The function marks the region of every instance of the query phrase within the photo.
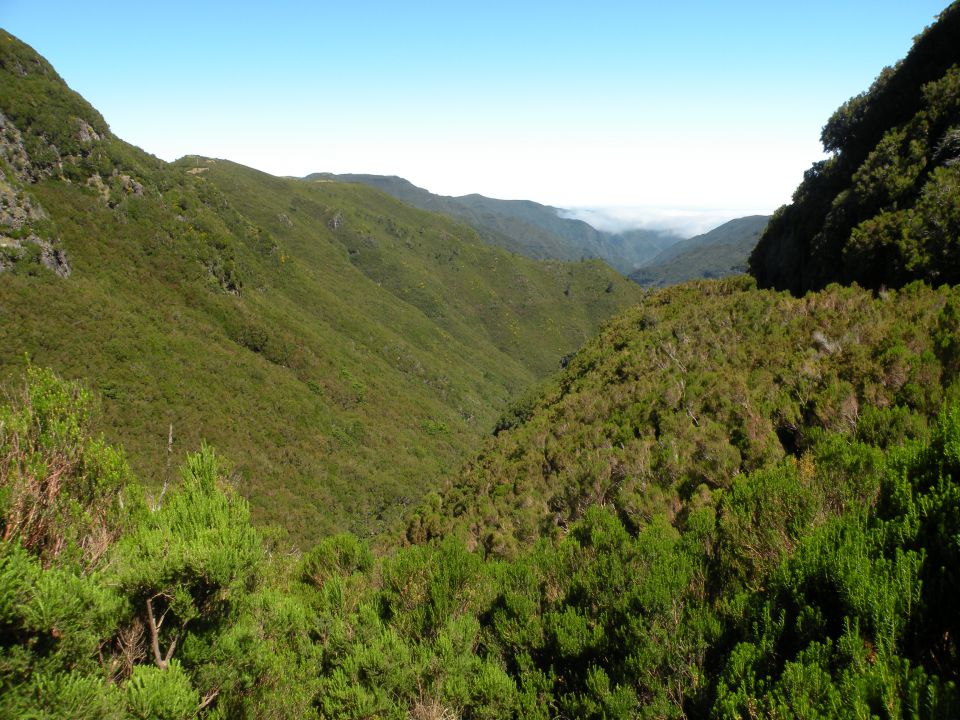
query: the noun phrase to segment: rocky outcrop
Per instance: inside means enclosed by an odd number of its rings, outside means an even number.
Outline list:
[[[4,114],[0,111],[0,160],[5,164],[7,169],[21,182],[32,182],[36,180],[36,175],[32,167],[20,132]]]
[[[91,144],[94,142],[102,140],[100,134],[87,122],[81,118],[77,118],[79,125],[78,138],[82,144]]]
[[[69,277],[71,270],[66,254],[58,240],[45,237],[49,218],[43,208],[27,191],[29,184],[37,181],[40,175],[31,163],[20,132],[8,118],[0,112],[0,272],[11,269],[21,264],[44,267],[61,277]]]
[[[64,250],[33,234],[21,239],[16,239],[0,235],[0,272],[12,269],[19,265],[39,265],[64,278],[69,277],[72,271]]]
[[[35,223],[46,218],[46,214],[40,205],[22,190],[8,183],[4,177],[0,174],[0,232],[20,231],[31,226]]]

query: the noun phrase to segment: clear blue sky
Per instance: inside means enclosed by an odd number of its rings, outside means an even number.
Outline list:
[[[819,130],[838,104],[867,88],[881,68],[906,55],[913,37],[947,5],[946,0],[808,0],[802,3],[685,0],[564,2],[363,2],[108,2],[0,0],[0,24],[48,58],[70,85],[94,103],[119,136],[167,160],[191,153],[227,158],[276,174],[302,175],[313,171],[395,173],[436,192],[528,198],[565,207],[638,208],[637,214],[769,212],[787,200],[809,164],[820,157]]]

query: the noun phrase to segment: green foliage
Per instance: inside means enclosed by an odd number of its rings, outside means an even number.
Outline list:
[[[135,668],[130,679],[126,685],[126,701],[132,717],[144,720],[184,720],[194,717],[199,703],[198,695],[178,662],[174,660],[164,671],[152,666],[139,666]]]
[[[374,554],[366,543],[347,533],[330,537],[299,558],[278,557],[251,523],[247,503],[224,482],[217,457],[207,445],[185,460],[177,483],[151,504],[119,508],[118,534],[101,554],[79,563],[67,553],[51,555],[12,536],[0,543],[0,717],[264,718],[323,717],[622,718],[801,714],[811,717],[902,716],[951,717],[960,705],[956,617],[946,599],[960,594],[956,537],[960,535],[960,408],[948,407],[931,425],[930,436],[899,410],[886,416],[919,428],[916,439],[899,446],[878,428],[884,416],[877,413],[857,431],[811,431],[804,454],[743,473],[719,493],[702,484],[679,511],[664,505],[645,521],[625,523],[612,509],[593,504],[559,537],[516,547],[511,561],[484,556],[455,537]],[[50,454],[72,455],[88,446],[89,395],[47,371],[32,370],[21,406],[3,408],[2,417],[35,429]],[[67,493],[85,484],[76,464],[60,477]],[[882,448],[861,440],[880,437]]]
[[[470,538],[494,554],[508,557],[535,537],[557,537],[591,505],[608,505],[634,530],[663,515],[682,528],[687,515],[705,504],[715,506],[721,490],[760,493],[760,486],[744,488],[742,475],[766,468],[757,478],[762,483],[794,485],[799,476],[802,496],[757,494],[759,512],[773,512],[778,501],[807,508],[791,522],[809,522],[833,502],[844,508],[855,498],[870,500],[875,492],[869,452],[863,457],[863,486],[846,497],[831,497],[830,489],[811,485],[809,465],[819,471],[825,430],[884,447],[927,437],[927,419],[939,409],[950,378],[944,374],[951,334],[950,292],[917,285],[879,297],[858,289],[834,287],[803,299],[753,289],[746,278],[674,287],[652,294],[611,322],[573,357],[565,370],[518,405],[498,423],[495,436],[442,494],[443,515],[427,534],[451,533]],[[423,536],[422,520],[437,514],[425,506],[410,522],[408,537]],[[751,564],[776,562],[760,542]],[[758,532],[791,532],[778,523],[758,526]],[[800,464],[778,465],[788,455]],[[745,527],[760,521],[748,515]]]
[[[18,382],[25,356],[100,390],[105,401],[96,428],[113,442],[123,442],[131,467],[155,495],[167,477],[168,432],[172,423],[175,452],[210,441],[236,462],[236,482],[258,522],[281,524],[304,549],[330,532],[352,529],[363,535],[393,526],[443,475],[456,467],[517,393],[546,374],[596,330],[599,323],[640,296],[640,290],[599,262],[539,263],[489,246],[464,224],[411,208],[365,186],[275,178],[225,161],[194,157],[166,164],[111,136],[102,121],[31,49],[5,33],[0,40],[0,88],[5,119],[0,135],[10,161],[0,167],[0,202],[19,204],[30,221],[19,228],[0,226],[2,234],[20,238],[20,250],[0,239],[3,268],[8,254],[26,255],[0,274],[0,307],[17,322],[0,323],[0,381]],[[40,244],[25,239],[32,233],[66,256],[71,276],[59,277],[44,266]]]
[[[787,708],[801,708],[806,716],[853,717],[881,712],[885,716],[952,717],[959,707],[955,613],[945,609],[943,599],[960,590],[954,570],[956,544],[944,539],[959,537],[957,485],[947,473],[956,469],[952,447],[960,440],[957,410],[952,408],[941,416],[931,443],[925,448],[891,452],[883,483],[884,498],[874,513],[850,512],[809,533],[786,561],[769,576],[768,585],[745,622],[746,638],[733,650],[718,685],[719,716],[733,717],[752,712],[775,715]]]
[[[95,563],[122,528],[124,521],[119,515],[124,502],[136,507],[141,500],[136,489],[128,486],[132,479],[122,452],[88,435],[91,421],[92,396],[81,384],[61,382],[51,371],[31,366],[27,368],[27,385],[21,409],[4,408],[0,413],[0,525],[3,537],[17,541],[48,562],[60,556],[87,564]]]
[[[168,645],[180,642],[186,653],[206,653],[207,648],[192,646],[206,642],[191,631],[194,623],[201,621],[207,631],[212,623],[230,620],[236,596],[253,588],[256,568],[264,558],[259,536],[251,526],[247,503],[232,491],[220,488],[217,462],[212,449],[204,445],[198,453],[189,457],[181,470],[182,485],[164,498],[161,507],[153,512],[132,532],[119,543],[117,576],[123,591],[139,605],[144,604],[148,624],[166,616]]]
[[[0,547],[0,666],[0,717],[23,717],[41,702],[50,709],[52,717],[98,717],[111,715],[106,708],[116,700],[109,697],[95,659],[101,639],[111,634],[116,616],[122,612],[122,602],[114,593],[81,575],[76,566],[45,568],[16,541],[3,540]]]
[[[934,284],[960,281],[956,241],[960,227],[957,130],[960,125],[960,69],[956,38],[960,23],[960,5],[953,3],[942,12],[937,22],[919,36],[905,59],[882,72],[869,91],[849,100],[830,118],[821,135],[825,150],[833,156],[813,166],[793,196],[793,203],[778,210],[749,260],[750,270],[761,287],[774,287],[798,293],[824,287],[831,282],[856,282],[871,288],[898,287],[920,278]]]
[[[306,608],[281,582],[284,567],[270,563],[260,535],[251,525],[248,504],[223,482],[213,450],[204,446],[183,464],[180,481],[148,508],[139,497],[124,464],[115,468],[121,476],[94,475],[103,468],[92,461],[123,456],[89,434],[90,394],[75,383],[64,382],[49,371],[31,368],[21,406],[2,408],[5,469],[31,467],[33,485],[57,490],[52,507],[68,503],[74,515],[57,521],[76,522],[88,534],[96,530],[97,553],[66,552],[63,537],[73,537],[58,524],[55,537],[24,531],[20,484],[12,484],[14,502],[2,505],[0,556],[0,717],[196,717],[199,709],[214,717],[308,717],[317,681],[306,673],[319,654],[311,641],[312,624]],[[104,494],[121,501],[90,530],[91,513],[102,509]],[[72,463],[42,463],[50,458],[74,458]],[[23,476],[8,472],[3,478],[18,480]]]

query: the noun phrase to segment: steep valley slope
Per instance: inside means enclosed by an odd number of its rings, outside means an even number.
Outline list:
[[[718,278],[746,272],[748,260],[769,220],[767,216],[757,215],[734,219],[700,235],[680,241],[666,248],[628,276],[643,287],[662,287],[692,280]]]
[[[594,332],[600,321],[639,298],[640,290],[599,262],[535,262],[483,244],[472,230],[447,218],[416,210],[365,186],[280,179],[226,162],[193,157],[168,165],[114,137],[102,117],[64,84],[47,62],[6,33],[0,39],[0,98],[2,102],[3,237],[0,254],[0,371],[7,381],[20,376],[26,360],[87,381],[103,397],[102,428],[110,440],[122,442],[137,472],[156,486],[167,476],[169,431],[172,425],[174,457],[208,439],[235,462],[234,482],[251,501],[258,520],[280,524],[305,543],[337,528],[372,533],[395,519],[445,472],[452,471],[510,398],[552,370]]]
[[[113,139],[99,117],[53,81],[28,49],[0,38],[6,140],[4,273],[0,274],[3,371],[20,376],[23,353],[92,383],[103,397],[107,434],[124,439],[138,472],[90,431],[90,393],[33,364],[25,389],[0,408],[0,716],[63,718],[517,718],[922,718],[949,720],[960,712],[960,290],[943,263],[957,257],[955,164],[940,122],[960,103],[956,1],[878,84],[894,96],[867,94],[843,107],[829,126],[831,160],[810,170],[792,204],[777,212],[750,261],[754,276],[700,281],[648,292],[626,287],[601,264],[530,263],[485,246],[463,225],[399,205],[367,187],[277,179],[225,162],[195,157],[167,166]],[[169,473],[166,408],[176,409],[184,445],[208,436],[241,470],[231,475],[208,446],[187,458],[162,503],[137,487],[138,473],[159,481]],[[289,515],[296,537],[321,541],[299,553],[256,525],[238,488],[252,498],[258,521]],[[870,220],[857,220],[861,199],[881,186],[898,194]],[[393,537],[375,546],[359,536],[390,525],[391,513],[406,515]],[[830,167],[851,172],[863,152],[873,157],[853,187]],[[868,259],[862,287],[848,281],[858,253]],[[533,386],[573,344],[581,346],[556,374]],[[328,502],[329,515],[300,515],[298,503]],[[495,419],[489,413],[520,388],[529,389]],[[35,104],[8,108],[11,86]],[[486,426],[494,433],[467,452]]]
[[[408,532],[413,540],[452,532],[496,555],[509,555],[543,537],[559,537],[590,508],[600,504],[614,511],[628,527],[638,530],[661,514],[679,525],[692,510],[715,502],[745,475],[788,459],[804,457],[826,432],[881,446],[924,435],[945,400],[960,401],[956,362],[958,290],[917,285],[875,297],[865,289],[836,287],[798,299],[784,292],[758,291],[749,277],[688,283],[652,293],[603,327],[570,361],[565,370],[537,388],[500,419],[495,435],[445,492],[434,497],[411,522]]]

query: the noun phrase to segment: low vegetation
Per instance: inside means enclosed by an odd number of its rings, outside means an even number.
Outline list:
[[[355,535],[334,535],[303,554],[282,553],[269,532],[252,527],[248,505],[224,477],[217,454],[206,445],[189,457],[163,494],[145,493],[134,481],[121,452],[89,434],[90,393],[33,367],[21,400],[0,410],[0,713],[3,717],[138,718],[244,717],[417,718],[678,717],[800,714],[810,717],[953,717],[959,709],[957,619],[945,599],[957,596],[960,498],[954,478],[960,470],[960,408],[948,405],[915,440],[884,448],[876,436],[827,431],[815,435],[804,452],[749,471],[675,515],[665,503],[641,524],[625,523],[612,505],[593,504],[561,535],[519,548],[509,560],[471,550],[455,537],[376,555]]]
[[[642,291],[598,262],[534,262],[485,245],[472,230],[449,219],[409,208],[366,186],[279,179],[224,161],[193,157],[168,165],[115,138],[93,108],[67,88],[49,65],[14,37],[0,37],[0,84],[4,129],[0,146],[0,201],[0,272],[0,378],[17,381],[28,358],[72,378],[86,378],[102,400],[99,430],[124,446],[132,466],[146,485],[158,489],[164,480],[171,426],[175,453],[208,439],[232,459],[235,479],[258,521],[279,524],[305,546],[326,534],[347,528],[367,536],[392,525],[445,473],[453,473],[511,398],[551,371],[593,333],[601,321],[637,299]]]
[[[793,457],[801,458],[825,431],[881,445],[926,437],[928,419],[934,417],[945,399],[960,400],[954,352],[960,294],[955,290],[934,290],[919,284],[877,296],[861,289],[836,286],[798,300],[785,293],[755,290],[749,277],[688,284],[655,292],[611,322],[570,361],[566,369],[516,405],[498,423],[496,434],[441,496],[424,505],[407,530],[413,540],[452,531],[498,555],[511,556],[515,549],[543,537],[558,537],[591,506],[602,505],[617,513],[627,527],[638,530],[663,510],[675,521],[727,491],[740,476]]]

